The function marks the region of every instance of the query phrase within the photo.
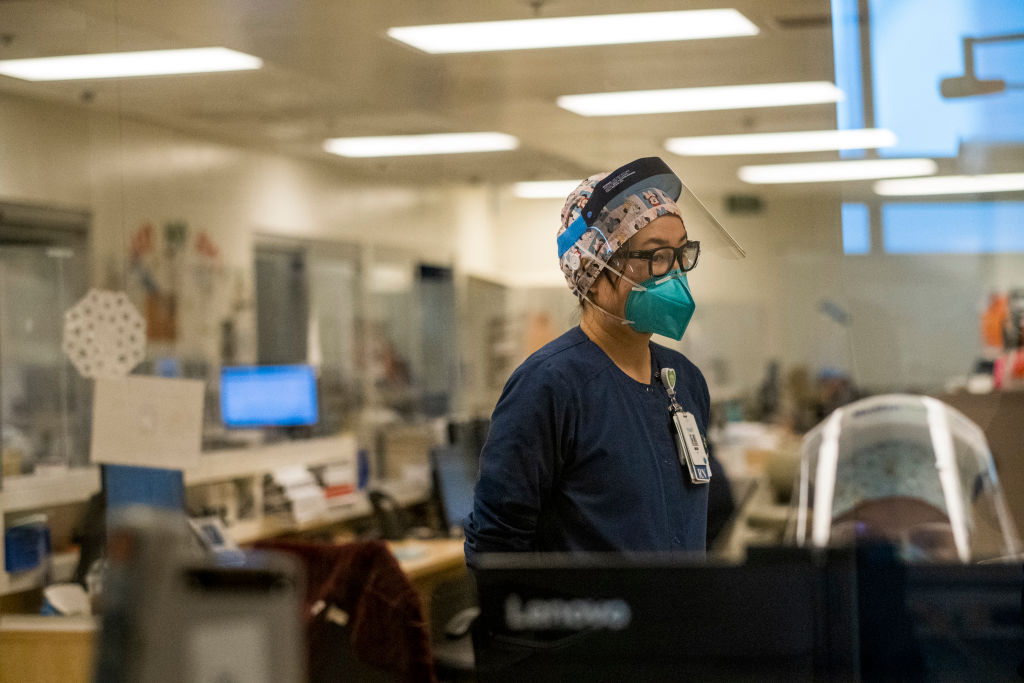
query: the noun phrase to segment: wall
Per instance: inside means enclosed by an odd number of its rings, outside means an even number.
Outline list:
[[[538,333],[529,318],[533,309],[550,314],[556,332],[574,323],[572,299],[557,267],[553,244],[563,200],[519,200],[503,187],[476,186],[416,188],[356,183],[338,173],[330,164],[289,158],[261,150],[222,143],[117,116],[5,96],[0,99],[0,199],[88,208],[93,214],[93,282],[107,286],[130,286],[128,256],[132,233],[146,222],[186,221],[192,230],[206,230],[219,248],[224,277],[237,280],[221,301],[194,300],[203,307],[189,336],[213,353],[210,322],[230,307],[237,290],[251,292],[251,247],[257,234],[360,243],[377,249],[412,249],[426,262],[454,265],[459,281],[472,274],[510,288],[504,304],[521,356]],[[720,196],[703,198],[749,253],[742,261],[716,260],[708,253],[690,280],[699,307],[681,348],[702,366],[719,397],[739,396],[756,386],[769,359],[779,359],[785,366],[836,367],[853,372],[858,383],[876,389],[933,388],[968,370],[979,351],[977,317],[988,290],[1022,284],[1023,255],[842,255],[838,199],[764,192],[764,211],[754,215],[725,215]],[[850,316],[846,327],[820,311],[825,300]],[[456,381],[484,375],[470,364]],[[463,348],[483,342],[464,333],[459,339]],[[482,402],[473,398],[462,404],[478,410]],[[460,318],[475,314],[460,303]]]
[[[843,255],[839,198],[764,193],[764,210],[754,215],[727,215],[721,197],[701,197],[748,253],[745,259],[733,261],[704,256],[690,280],[698,308],[680,348],[702,367],[717,398],[741,396],[759,385],[769,359],[778,359],[785,369],[804,363],[812,373],[829,366],[852,373],[857,383],[874,391],[926,390],[941,388],[950,378],[966,374],[981,350],[978,318],[990,290],[1024,285],[1024,254],[894,255],[885,254]],[[554,259],[554,242],[562,200],[516,200],[507,195],[495,202],[499,252],[508,267],[504,281],[547,286],[547,297],[571,299]],[[821,310],[824,301],[848,316],[845,326]]]
[[[107,260],[124,261],[125,240],[140,221],[179,217],[210,231],[220,242],[224,259],[230,266],[249,266],[253,234],[260,233],[316,239],[332,239],[416,249],[426,260],[452,261],[456,203],[447,199],[451,192],[354,183],[325,164],[283,157],[268,152],[217,142],[123,117],[0,95],[0,197],[8,201],[55,204],[91,209],[94,219],[94,255],[100,264]]]
[[[80,208],[92,212],[91,251],[93,285],[127,290],[139,304],[139,272],[145,268],[162,287],[177,290],[178,330],[175,353],[209,358],[217,356],[219,323],[234,307],[252,311],[252,245],[258,235],[348,242],[372,246],[381,253],[391,247],[416,253],[424,262],[452,264],[456,202],[449,199],[454,190],[421,189],[351,182],[327,164],[284,157],[261,150],[222,143],[120,116],[3,95],[0,102],[0,200]],[[188,246],[172,265],[161,261],[162,227],[172,221],[188,225]],[[135,265],[128,259],[134,241],[147,223],[153,225],[157,247]],[[200,233],[206,233],[217,255],[201,258],[192,249]],[[203,288],[196,285],[205,278],[216,284]]]

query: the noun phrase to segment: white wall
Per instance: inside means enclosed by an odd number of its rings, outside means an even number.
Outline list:
[[[91,176],[89,171],[88,144],[89,121],[78,110],[38,104],[27,100],[0,95],[0,195],[4,200],[28,203],[41,202],[68,207],[86,207],[90,204]]]
[[[450,200],[454,190],[416,189],[352,182],[326,164],[288,158],[263,151],[216,142],[128,118],[0,95],[0,200],[82,207],[93,212],[95,255],[101,264],[106,259],[123,260],[125,239],[143,221],[182,218],[216,236],[230,265],[247,266],[252,257],[249,247],[255,233],[400,246],[415,249],[427,260],[451,262],[459,202]]]

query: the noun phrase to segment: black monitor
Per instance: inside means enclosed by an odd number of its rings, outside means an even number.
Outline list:
[[[432,449],[430,456],[433,481],[444,529],[448,531],[458,533],[473,507],[475,481],[477,476],[479,459],[475,452],[463,445],[448,445]]]
[[[905,564],[892,560],[891,548],[877,546],[861,552],[857,562],[859,659],[862,680],[917,680],[938,681],[993,680],[1021,680],[1024,674],[1024,567],[1020,562],[965,565],[953,564]]]
[[[776,680],[967,680],[982,671],[988,679],[1014,677],[1024,654],[1021,602],[1024,574],[1020,565],[909,567],[886,562],[867,572],[851,551],[818,556],[795,548],[754,551],[743,565],[708,563],[695,558],[666,555],[580,555],[530,554],[481,556],[476,574],[482,612],[474,631],[479,681],[597,681],[698,680],[751,681]]]

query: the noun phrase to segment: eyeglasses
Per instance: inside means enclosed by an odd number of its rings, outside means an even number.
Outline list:
[[[672,269],[673,265],[678,262],[681,271],[688,272],[696,266],[700,251],[700,241],[692,240],[678,247],[665,246],[650,250],[638,251],[630,251],[626,253],[626,257],[648,260],[649,277],[662,277]]]

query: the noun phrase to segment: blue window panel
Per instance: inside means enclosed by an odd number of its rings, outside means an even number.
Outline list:
[[[865,204],[855,203],[842,203],[842,224],[843,248],[845,254],[849,255],[870,253],[870,220],[868,208]]]
[[[887,203],[882,206],[883,245],[886,252],[898,254],[989,253],[1024,252],[1024,202],[975,202],[971,203]]]
[[[844,93],[844,99],[836,104],[837,122],[837,129],[859,129],[864,127],[864,112],[858,0],[831,0],[831,9],[833,36],[835,83]],[[840,158],[856,158],[864,156],[864,150],[840,150]]]
[[[944,99],[939,92],[939,81],[944,78],[963,74],[962,38],[1024,32],[1024,3],[1018,0],[869,0],[872,85],[875,126],[891,129],[898,138],[898,145],[880,150],[881,156],[956,156],[962,141],[1024,142],[1024,90],[1009,89],[1000,94],[952,99]],[[1000,77],[1010,83],[1024,82],[1024,44],[1010,42],[975,46],[976,72],[980,78]]]

